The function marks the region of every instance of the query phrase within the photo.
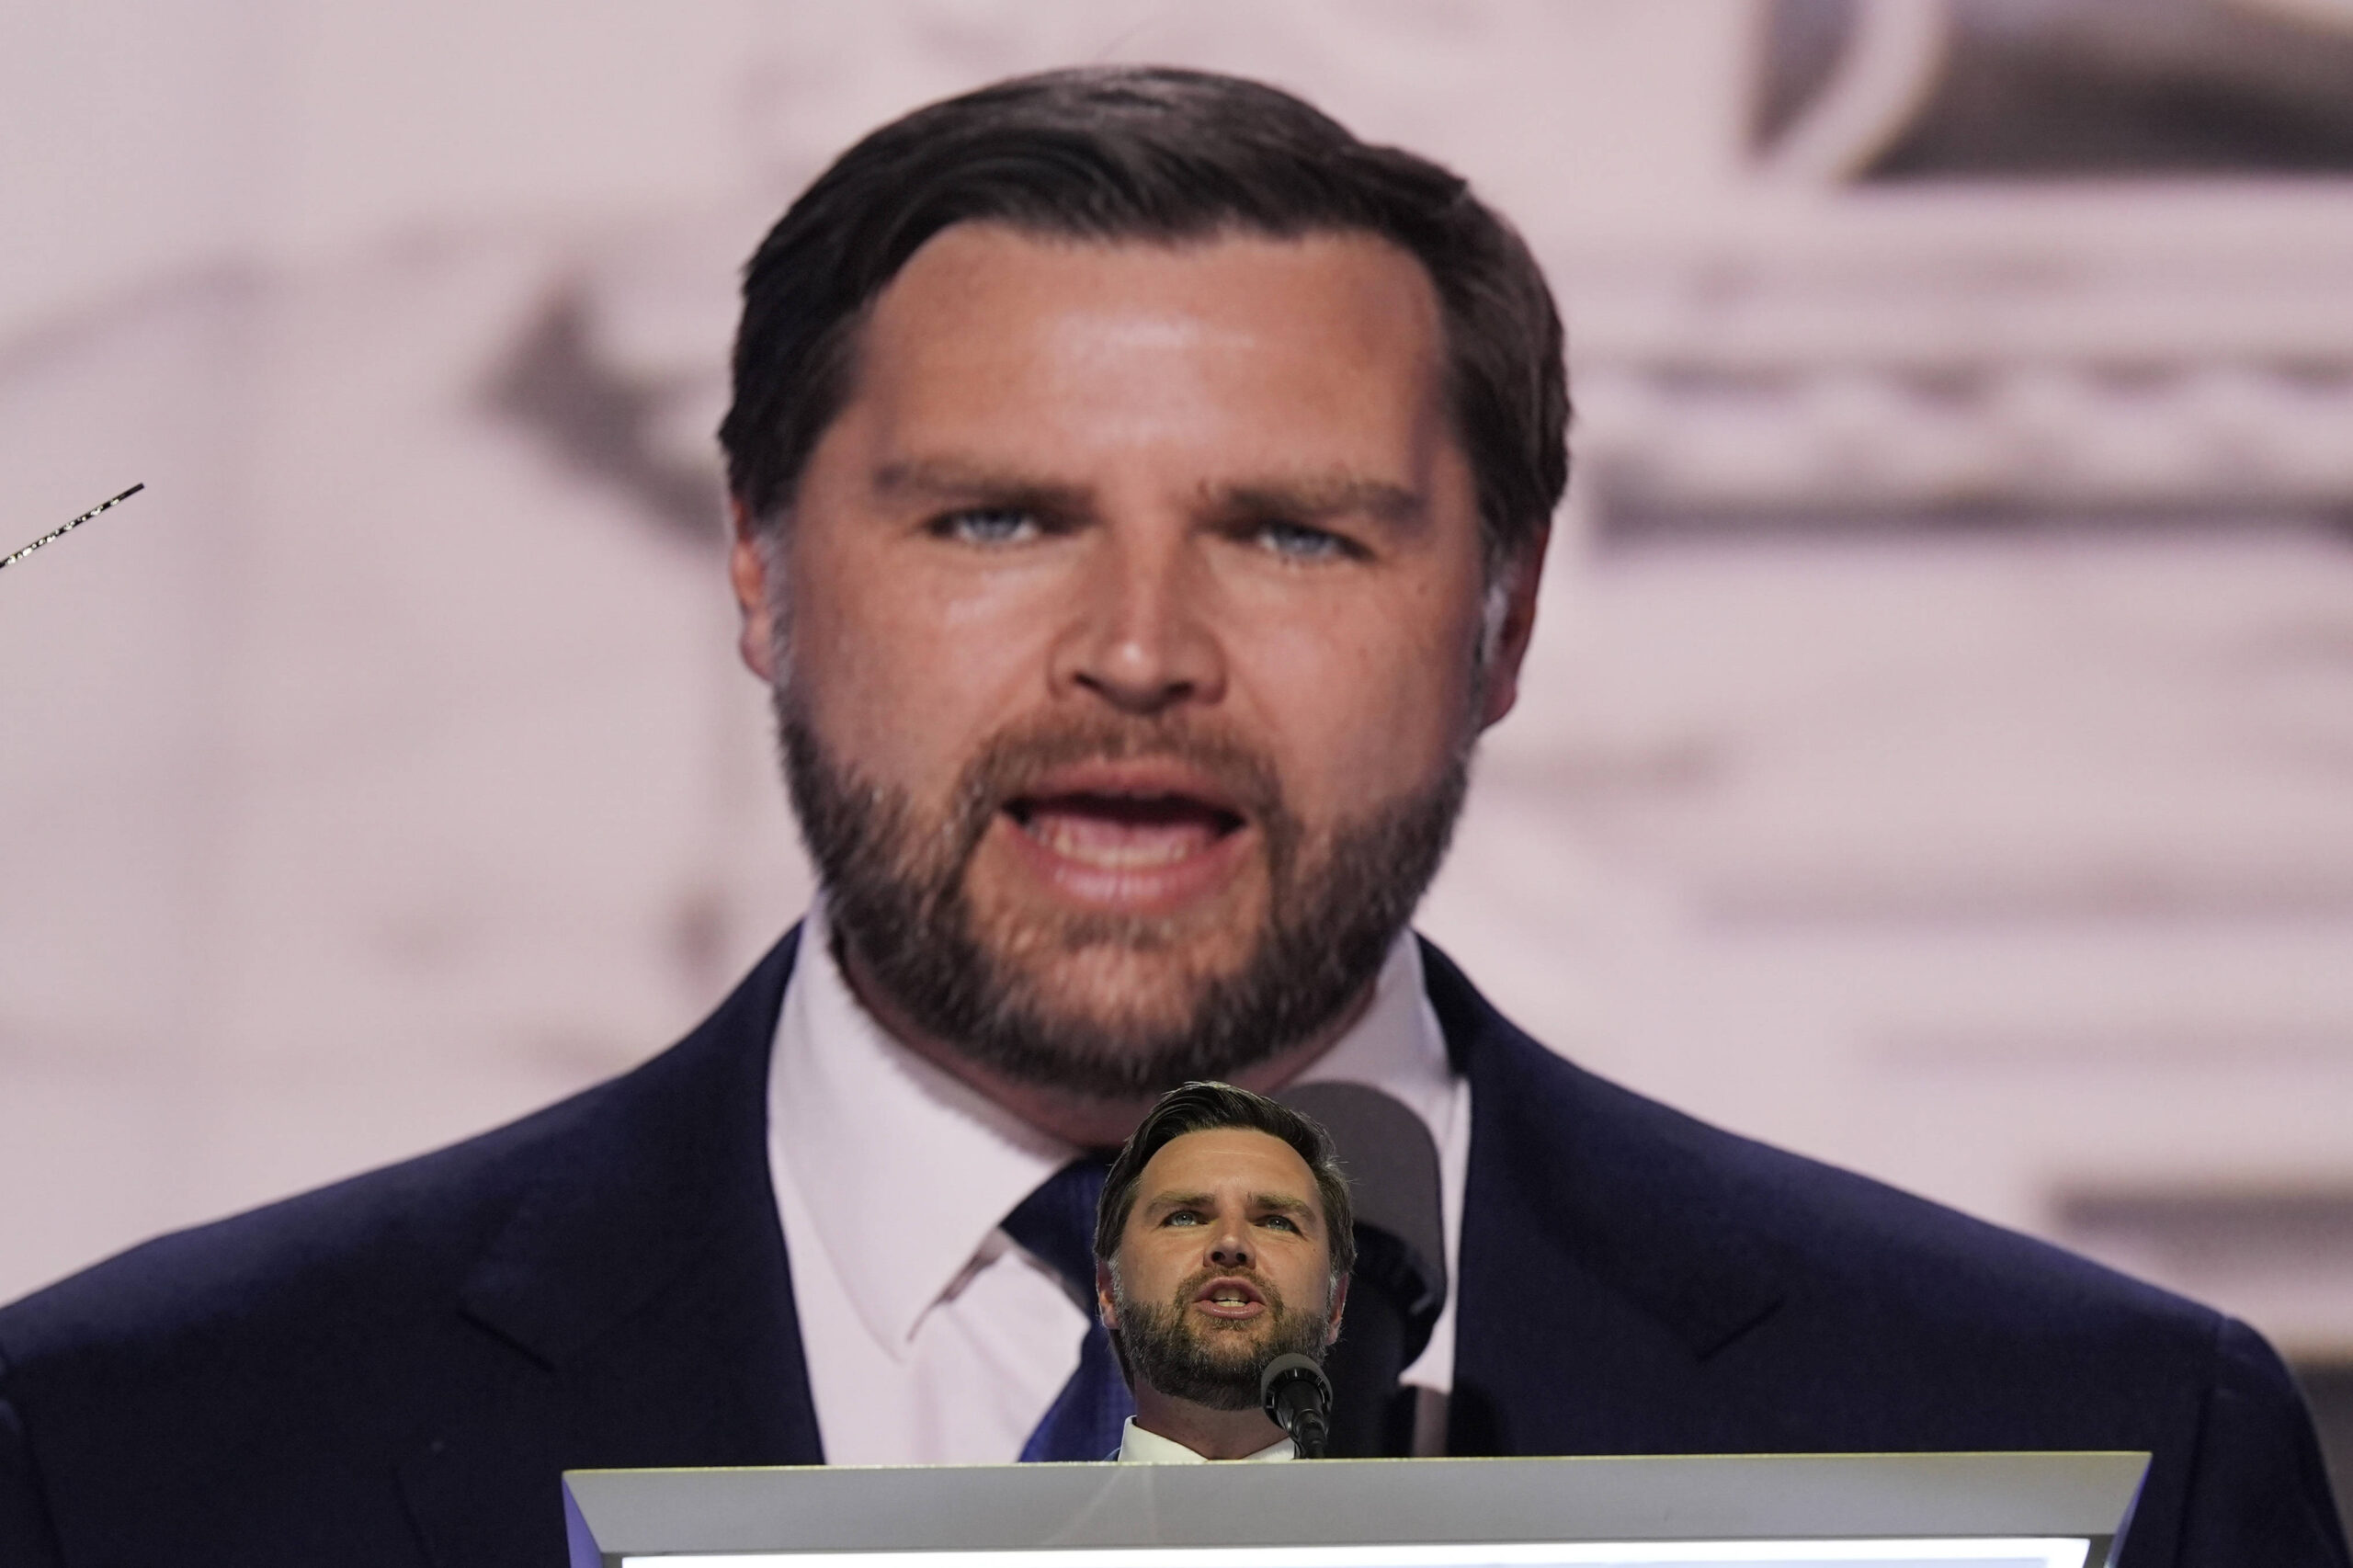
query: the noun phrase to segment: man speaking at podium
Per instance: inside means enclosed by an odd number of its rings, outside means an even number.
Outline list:
[[[1227,1085],[1192,1082],[1165,1096],[1146,1116],[1109,1169],[1094,1234],[1097,1310],[1132,1393],[1137,1414],[1126,1421],[1117,1458],[1122,1462],[1196,1462],[1219,1460],[1281,1460],[1296,1457],[1294,1440],[1266,1410],[1265,1377],[1273,1363],[1302,1357],[1319,1363],[1339,1333],[1355,1249],[1348,1187],[1325,1131],[1288,1106]]]
[[[1161,1092],[1189,1079],[1222,1079],[1314,1107],[1358,1172],[1360,1248],[1334,1375],[1374,1390],[1358,1449],[1540,1454],[2122,1448],[2154,1452],[2125,1568],[2319,1568],[2346,1562],[2308,1420],[2279,1361],[2248,1328],[2034,1243],[1698,1123],[1582,1073],[1510,1026],[1407,922],[1448,842],[1477,735],[1510,710],[1566,456],[1562,332],[1542,278],[1512,229],[1435,165],[1362,142],[1296,98],[1232,77],[1106,68],[1011,82],[916,112],[853,147],[795,203],[748,264],[726,448],[744,658],[773,689],[790,795],[824,887],[818,903],[697,1031],[637,1071],[510,1127],[423,1159],[141,1248],[0,1312],[0,1563],[556,1563],[563,1551],[557,1476],[564,1468],[1102,1458],[1128,1412],[1101,1376],[1087,1242],[1104,1164]]]

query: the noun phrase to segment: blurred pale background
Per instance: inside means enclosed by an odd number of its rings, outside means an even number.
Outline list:
[[[2353,1403],[2353,6],[2345,0],[1517,0],[627,5],[623,3],[119,3],[0,11],[0,551],[141,480],[149,492],[0,576],[0,1299],[144,1237],[461,1137],[645,1057],[694,1021],[797,912],[808,883],[774,775],[761,692],[733,659],[712,449],[737,265],[793,191],[851,137],[917,102],[1015,71],[1093,60],[1166,60],[1244,71],[1300,89],[1361,131],[1448,159],[1524,226],[1570,319],[1579,458],[1522,710],[1490,738],[1461,842],[1422,922],[1526,1026],[1589,1065],[1712,1119],[2086,1250],[2249,1316],[2295,1358],[2332,1422]]]

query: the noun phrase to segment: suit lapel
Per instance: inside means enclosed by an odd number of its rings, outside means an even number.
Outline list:
[[[1654,1415],[1665,1395],[1703,1392],[1707,1363],[1775,1313],[1785,1295],[1777,1262],[1726,1215],[1721,1177],[1704,1155],[1712,1130],[1579,1070],[1528,1038],[1494,1010],[1443,953],[1424,943],[1428,989],[1455,1066],[1472,1083],[1472,1132],[1461,1248],[1455,1385],[1449,1444],[1452,1453],[1636,1452],[1672,1440]]]
[[[517,1173],[517,1198],[464,1280],[458,1307],[478,1339],[441,1423],[401,1470],[408,1506],[438,1562],[530,1562],[562,1531],[555,1475],[565,1469],[821,1462],[822,1453],[766,1156],[767,1073],[774,1030],[797,941],[797,928],[774,949],[702,1027],[644,1067],[541,1114],[558,1131],[529,1145],[530,1170]],[[526,1517],[515,1540],[484,1539],[482,1525],[503,1511],[484,1505],[513,1487],[545,1494],[545,1520]]]

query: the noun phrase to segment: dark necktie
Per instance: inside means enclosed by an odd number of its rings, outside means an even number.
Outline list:
[[[1096,1309],[1093,1239],[1097,1209],[1108,1170],[1105,1162],[1081,1158],[1047,1179],[1006,1218],[1001,1227],[1024,1248],[1051,1267],[1086,1306],[1090,1317],[1076,1369],[1025,1444],[1020,1461],[1098,1460],[1110,1457],[1121,1444],[1123,1422],[1135,1412],[1132,1400]]]

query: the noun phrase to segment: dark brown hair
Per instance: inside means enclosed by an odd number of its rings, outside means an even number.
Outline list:
[[[796,200],[746,264],[732,405],[720,428],[731,491],[762,527],[788,512],[811,451],[850,396],[856,336],[871,303],[926,240],[957,222],[993,222],[1061,238],[1176,244],[1236,233],[1283,238],[1332,232],[1372,233],[1413,254],[1431,278],[1446,324],[1449,409],[1475,475],[1490,572],[1542,531],[1565,485],[1567,402],[1561,323],[1540,272],[1519,235],[1445,167],[1401,150],[1367,144],[1307,103],[1270,86],[1236,77],[1163,67],[1089,67],[1012,79],[924,108],[874,131],[848,150]]]
[[[1279,1139],[1298,1153],[1316,1180],[1327,1235],[1331,1271],[1336,1277],[1350,1272],[1356,1256],[1351,1195],[1330,1134],[1321,1124],[1276,1100],[1222,1082],[1192,1081],[1166,1093],[1154,1105],[1110,1166],[1097,1210],[1093,1253],[1099,1263],[1112,1259],[1134,1205],[1143,1169],[1156,1153],[1177,1138],[1190,1133],[1232,1128],[1259,1131]]]

